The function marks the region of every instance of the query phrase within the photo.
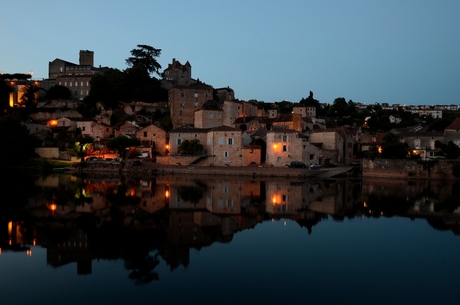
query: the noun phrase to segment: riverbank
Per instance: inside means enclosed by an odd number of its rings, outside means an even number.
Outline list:
[[[131,161],[127,161],[122,167],[120,163],[85,163],[79,170],[76,164],[70,169],[73,171],[81,170],[84,174],[116,173],[139,177],[149,177],[171,175],[181,175],[193,177],[198,176],[215,176],[263,178],[268,178],[277,177],[302,179],[315,178],[327,178],[350,175],[352,167],[323,168],[314,170],[298,168],[292,168],[260,167],[256,166],[252,167],[236,167],[214,166],[204,167],[196,166],[164,165],[145,162],[141,164],[135,163]]]

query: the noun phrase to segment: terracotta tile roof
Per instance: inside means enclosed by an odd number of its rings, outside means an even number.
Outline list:
[[[460,130],[460,117],[457,117],[449,126],[444,129],[446,130]]]

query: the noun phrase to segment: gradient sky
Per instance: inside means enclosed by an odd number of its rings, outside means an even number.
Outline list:
[[[312,91],[318,101],[331,103],[339,96],[355,102],[401,104],[460,104],[460,0],[384,0],[380,1],[358,0],[325,0],[321,1],[299,0],[270,1],[254,0],[219,1],[215,0],[171,0],[165,1],[143,0],[118,1],[98,0],[61,1],[49,0],[3,1],[0,13],[0,73],[26,73],[33,70],[33,79],[48,78],[48,62],[58,58],[78,64],[80,50],[94,50],[94,64],[121,69],[127,68],[125,60],[138,44],[146,44],[163,50],[158,60],[164,70],[174,57],[182,63],[189,61],[192,66],[192,76],[216,88],[229,86],[234,89],[236,98],[243,100],[255,99],[267,102],[287,100],[297,102]]]

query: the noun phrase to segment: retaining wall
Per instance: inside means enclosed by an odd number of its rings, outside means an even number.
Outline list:
[[[363,169],[362,173],[363,177],[395,178],[435,179],[456,179],[452,173],[452,165],[458,161],[454,160],[419,161],[413,160],[403,160],[399,159],[395,160],[383,159],[377,159],[373,160],[363,160]]]

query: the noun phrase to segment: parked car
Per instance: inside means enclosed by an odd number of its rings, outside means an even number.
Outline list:
[[[297,161],[293,161],[288,165],[286,165],[286,167],[295,168],[308,168],[303,162]]]
[[[324,164],[324,167],[327,168],[332,168],[336,167],[336,165],[331,163],[328,163]]]
[[[317,169],[321,168],[321,165],[317,163],[312,163],[311,165],[310,163],[310,168],[313,169]]]

